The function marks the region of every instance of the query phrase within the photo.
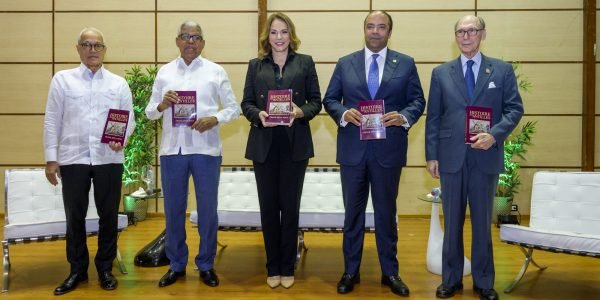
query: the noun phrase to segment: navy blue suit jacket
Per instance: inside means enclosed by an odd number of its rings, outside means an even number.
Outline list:
[[[368,142],[371,143],[376,158],[382,167],[401,167],[406,165],[407,137],[408,132],[404,127],[392,126],[386,128],[386,139],[366,141],[360,141],[359,128],[350,122],[344,127],[339,126],[343,113],[349,109],[358,107],[358,101],[371,99],[366,81],[365,60],[365,54],[364,49],[348,55],[339,59],[331,79],[322,104],[328,113],[338,125],[337,148],[336,162],[343,165],[358,165],[364,157]],[[425,102],[421,85],[414,60],[410,57],[392,50],[388,49],[381,83],[374,99],[383,99],[385,104],[385,112],[396,111],[405,116],[408,122],[412,127],[418,120],[425,109]]]
[[[437,67],[432,71],[431,84],[427,107],[426,134],[425,138],[426,160],[437,160],[439,164],[439,171],[450,173],[458,172],[463,165],[469,145],[465,143],[465,124],[466,106],[470,105],[487,107],[492,109],[492,123],[491,132],[497,143],[487,150],[476,150],[473,154],[479,168],[487,174],[498,174],[503,172],[503,165],[504,141],[516,126],[523,115],[523,107],[522,100],[518,92],[518,85],[511,64],[482,55],[482,61],[477,78],[473,100],[468,100],[465,82],[460,57]]]

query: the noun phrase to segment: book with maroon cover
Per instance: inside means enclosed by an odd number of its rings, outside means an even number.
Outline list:
[[[265,124],[280,125],[289,125],[291,121],[291,117],[290,113],[292,110],[292,89],[285,90],[269,90],[267,99],[266,110],[269,116],[265,120]]]
[[[474,144],[470,139],[480,133],[489,133],[492,126],[492,109],[488,107],[471,106],[467,106],[466,109],[465,134],[465,144]]]
[[[386,129],[383,123],[383,116],[385,113],[384,100],[365,100],[358,102],[358,109],[362,116],[361,124],[360,129],[360,140],[385,139],[386,137]]]
[[[190,127],[195,122],[197,117],[196,112],[196,91],[176,91],[179,101],[178,103],[174,103],[172,107],[172,127]]]
[[[124,142],[128,124],[130,112],[127,110],[109,109],[105,125],[101,139],[101,143],[105,143],[106,144],[112,141],[118,143],[124,144]]]

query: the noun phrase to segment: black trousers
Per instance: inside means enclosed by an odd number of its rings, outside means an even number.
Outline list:
[[[94,198],[99,218],[98,249],[95,258],[95,264],[98,272],[111,271],[113,262],[116,256],[118,229],[118,210],[120,201],[123,169],[123,164],[87,165],[75,164],[60,167],[62,186],[63,199],[67,225],[66,236],[66,255],[71,267],[71,274],[87,274],[89,263],[89,256],[86,238],[85,220],[89,203],[89,193],[92,183],[94,187]]]
[[[267,157],[264,163],[253,162],[259,200],[262,228],[267,260],[266,265],[268,276],[293,276],[297,250],[299,209],[305,173],[308,163],[308,159],[299,161],[292,161],[291,147],[286,133],[281,126],[274,128],[273,141]]]

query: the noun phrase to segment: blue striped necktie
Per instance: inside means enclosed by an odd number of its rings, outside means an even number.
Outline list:
[[[374,99],[378,89],[379,85],[379,68],[377,62],[377,58],[380,54],[373,54],[372,57],[372,61],[369,68],[368,79],[367,83],[368,85],[368,89],[371,96],[371,99]]]

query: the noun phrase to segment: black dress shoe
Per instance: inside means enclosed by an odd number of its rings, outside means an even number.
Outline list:
[[[101,288],[105,290],[113,290],[117,288],[118,283],[116,279],[113,274],[109,271],[105,271],[100,273],[99,274],[99,279]]]
[[[210,270],[200,272],[200,278],[203,282],[205,284],[211,287],[215,287],[219,285],[219,280],[217,275],[214,269],[210,269]]]
[[[473,287],[474,292],[479,294],[481,300],[499,300],[499,296],[497,292],[492,288],[493,289],[484,289],[474,286]]]
[[[409,296],[409,289],[405,283],[403,283],[399,276],[382,276],[381,283],[389,287],[393,293],[402,296]]]
[[[80,282],[81,282],[87,281],[88,277],[87,274],[80,274],[74,273],[76,274],[71,274],[65,279],[63,283],[54,290],[54,295],[61,295],[69,292],[75,289]]]
[[[439,298],[449,298],[454,296],[455,292],[463,289],[463,283],[459,283],[452,286],[447,286],[443,284],[439,285],[436,290],[436,297]]]
[[[165,287],[172,284],[176,282],[178,277],[184,277],[186,274],[185,270],[180,272],[176,272],[169,269],[165,275],[160,279],[159,283],[159,287]]]
[[[360,274],[353,275],[347,274],[349,273],[344,273],[341,278],[337,285],[337,292],[340,294],[345,294],[349,293],[353,290],[354,286],[355,283],[359,283],[360,281]]]

